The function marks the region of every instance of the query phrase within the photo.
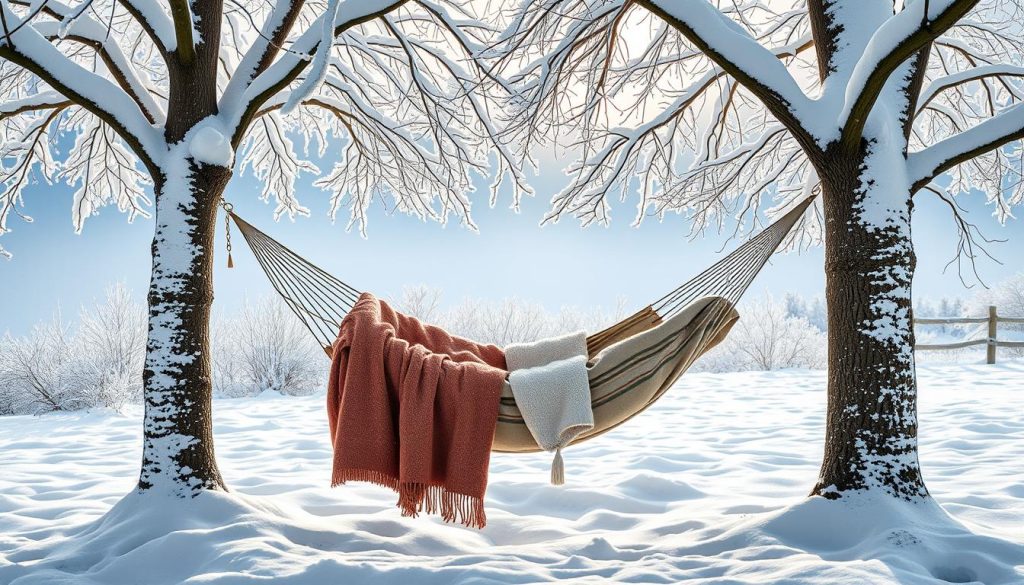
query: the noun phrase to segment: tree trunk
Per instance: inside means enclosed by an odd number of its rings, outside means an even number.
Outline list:
[[[190,4],[194,13],[195,53],[191,60],[183,61],[179,50],[168,55],[168,106],[164,137],[169,148],[161,177],[154,177],[156,197],[156,230],[152,246],[153,266],[149,296],[149,331],[144,379],[145,420],[143,458],[139,490],[167,491],[181,497],[193,496],[204,490],[226,489],[216,463],[212,430],[212,394],[209,331],[209,321],[213,295],[213,248],[218,204],[232,173],[230,167],[196,161],[192,147],[199,145],[205,153],[212,146],[210,136],[197,136],[198,128],[204,121],[212,131],[222,131],[215,119],[217,112],[217,84],[223,3],[215,0],[197,0]]]
[[[894,180],[865,153],[861,157],[835,156],[822,167],[830,171],[823,179],[826,233],[825,261],[828,314],[828,400],[825,451],[819,479],[811,494],[834,498],[855,490],[878,490],[907,500],[928,497],[919,467],[917,445],[917,403],[911,287],[915,261],[910,231],[912,200],[908,189],[898,178]],[[902,156],[898,151],[888,156]]]
[[[156,230],[152,246],[153,264],[149,296],[149,329],[144,377],[145,414],[143,460],[138,489],[167,491],[181,497],[194,495],[205,489],[226,489],[214,456],[211,414],[212,395],[209,332],[209,318],[213,297],[212,278],[213,247],[218,203],[231,174],[230,168],[201,165],[182,155],[177,157],[169,164],[164,176],[156,180]]]

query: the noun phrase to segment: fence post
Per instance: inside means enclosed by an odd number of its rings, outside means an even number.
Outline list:
[[[988,332],[987,355],[987,364],[996,364],[997,337],[997,327],[998,319],[996,306],[988,306]]]

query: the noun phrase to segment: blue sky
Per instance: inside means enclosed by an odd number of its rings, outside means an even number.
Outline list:
[[[328,195],[310,186],[310,178],[303,180],[299,196],[313,216],[273,223],[272,207],[258,200],[258,184],[249,176],[236,176],[226,194],[241,216],[352,285],[385,296],[399,293],[403,285],[426,284],[443,290],[446,304],[468,297],[492,299],[515,296],[555,309],[564,305],[613,307],[623,297],[631,308],[653,300],[727,253],[734,244],[714,232],[697,241],[689,240],[686,219],[673,215],[660,222],[650,219],[637,228],[630,226],[635,204],[632,200],[618,206],[611,226],[582,228],[571,217],[544,227],[537,227],[551,194],[558,188],[558,174],[550,172],[535,182],[538,196],[525,202],[519,215],[508,209],[508,198],[491,210],[486,203],[486,191],[478,191],[473,213],[481,233],[474,233],[454,223],[446,227],[399,215],[388,216],[378,207],[371,216],[367,239],[346,230],[343,216],[334,224],[327,218]],[[121,280],[142,300],[148,281],[152,220],[139,219],[131,225],[115,208],[106,208],[88,221],[82,234],[74,235],[70,217],[71,189],[64,186],[35,185],[27,191],[25,213],[35,218],[30,225],[12,217],[13,232],[3,237],[3,245],[16,256],[10,261],[0,260],[2,294],[0,332],[23,333],[40,320],[49,318],[59,305],[66,315],[77,313],[79,307],[101,297],[108,285]],[[953,269],[942,271],[955,251],[956,235],[947,208],[931,195],[919,195],[913,229],[919,264],[913,290],[919,298],[970,295]],[[823,295],[822,249],[777,256],[757,279],[748,295],[798,293],[808,296]],[[224,268],[222,227],[218,227],[216,310],[232,311],[244,301],[273,293],[250,253],[237,237],[234,270]],[[989,237],[1009,240],[989,248],[1004,265],[983,258],[978,267],[989,285],[1024,269],[1024,257],[1016,251],[1024,240],[1024,228],[1018,220],[1000,227],[980,196],[963,200],[972,218]],[[564,161],[553,161],[553,167],[564,167]]]

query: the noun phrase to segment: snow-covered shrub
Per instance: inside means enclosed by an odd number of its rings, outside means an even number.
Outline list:
[[[509,297],[495,301],[466,298],[453,306],[443,307],[443,291],[424,285],[403,288],[402,295],[389,301],[397,310],[429,323],[443,327],[453,334],[480,342],[502,346],[518,342],[527,342],[579,330],[591,332],[599,331],[625,316],[626,301],[620,298],[614,311],[609,312],[601,309],[565,306],[552,313],[541,304],[514,297]]]
[[[141,400],[142,372],[146,333],[146,313],[142,305],[133,301],[130,292],[120,284],[108,289],[104,299],[81,309],[77,327],[71,327],[58,311],[51,321],[39,324],[27,335],[20,337],[6,335],[0,343],[0,414],[38,414],[44,412],[99,407],[118,409]]]
[[[223,314],[218,314],[211,319],[210,331],[211,349],[211,377],[214,396],[231,398],[245,396],[251,394],[251,390],[244,381],[243,370],[241,360],[237,359],[234,353],[236,349],[235,344],[234,319]]]
[[[396,299],[390,299],[390,304],[398,311],[428,323],[436,323],[440,313],[441,290],[423,284],[403,287],[402,295]]]
[[[1011,317],[1024,317],[1024,273],[1018,273],[1000,282],[991,288],[979,291],[969,303],[970,311],[987,314],[987,306],[995,305],[1001,315]]]
[[[792,317],[804,318],[808,322],[822,332],[827,330],[827,316],[826,307],[822,297],[816,296],[809,300],[799,294],[791,293],[787,293],[784,297],[784,301],[786,314]]]
[[[806,299],[796,294],[788,294],[781,303],[767,296],[760,301],[745,303],[740,307],[741,319],[723,344],[697,362],[694,369],[714,372],[780,369],[785,368],[824,368],[826,361],[826,324],[824,304],[820,298]],[[421,285],[403,289],[401,296],[392,301],[396,309],[446,328],[452,333],[478,341],[502,346],[510,343],[530,341],[582,329],[592,333],[607,327],[628,314],[631,305],[620,298],[614,310],[610,311],[594,308],[564,307],[556,312],[547,311],[543,305],[512,297],[496,301],[465,299],[456,305],[444,308],[440,290]]]
[[[0,414],[21,414],[95,407],[121,408],[140,399],[146,330],[146,311],[122,285],[111,286],[103,300],[81,310],[77,327],[68,326],[59,316],[20,338],[9,335],[0,338]],[[246,396],[268,391],[299,395],[315,392],[324,387],[328,365],[321,349],[283,302],[275,298],[245,304],[240,311],[214,319],[211,329],[214,392],[221,397]],[[513,297],[495,301],[465,299],[452,306],[444,306],[442,290],[420,285],[406,288],[391,302],[398,310],[443,327],[457,335],[496,345],[533,340],[581,329],[594,333],[626,316],[633,306],[620,298],[614,309],[567,307],[551,312],[540,304]],[[698,361],[693,369],[714,372],[826,367],[825,309],[821,299],[788,294],[780,301],[767,297],[740,305],[741,318],[723,344]],[[988,304],[996,304],[1003,316],[1024,316],[1024,275],[1018,275],[966,302],[957,299],[925,300],[917,305],[918,317],[984,315]],[[984,336],[984,325],[918,327],[919,343],[940,343]],[[966,350],[918,353],[921,361],[977,359],[984,347]],[[1022,327],[1002,323],[999,337],[1006,339],[1024,338]],[[1001,347],[999,355],[1016,356],[1022,352]]]
[[[614,310],[608,311],[599,307],[589,308],[570,306],[562,307],[549,321],[549,327],[550,335],[556,335],[567,332],[579,330],[584,330],[590,333],[595,333],[604,329],[626,317],[631,308],[625,297],[620,297],[617,301]]]
[[[433,323],[443,327],[453,334],[485,343],[490,341],[480,337],[482,332],[479,324],[484,310],[482,301],[467,298],[457,305],[441,312]]]
[[[19,397],[18,387],[14,382],[11,375],[12,369],[11,357],[14,351],[15,339],[7,333],[0,337],[0,415],[7,415],[20,414],[21,401]]]
[[[959,317],[988,318],[988,306],[996,306],[1000,317],[1024,317],[1024,273],[1018,273],[988,288],[982,288],[969,298],[943,298],[936,300],[923,299],[915,304],[915,317],[920,318],[954,318]],[[988,338],[988,323],[972,324],[936,324],[918,325],[915,331],[917,344],[942,344]],[[984,344],[960,349],[919,351],[917,355],[918,361],[924,363],[932,362],[979,361],[985,358],[986,349]],[[997,333],[998,339],[1006,341],[1024,341],[1024,324],[999,323]],[[999,359],[1024,357],[1024,349],[1000,347],[998,351]]]
[[[476,340],[502,346],[517,343],[534,341],[543,338],[548,328],[547,316],[542,305],[511,297],[496,303],[483,304],[477,318],[474,330],[463,333]]]
[[[87,382],[82,379],[80,363],[75,362],[79,354],[69,327],[58,314],[49,322],[39,324],[26,336],[15,338],[7,334],[0,346],[0,390],[5,408],[13,414],[39,414],[44,412],[74,410],[95,406],[99,403]]]
[[[214,389],[218,396],[231,397],[246,396],[268,391],[291,395],[305,395],[319,390],[324,384],[327,369],[323,349],[318,346],[301,323],[282,301],[275,298],[245,304],[237,316],[216,320],[212,334]]]
[[[82,310],[76,335],[76,343],[81,349],[79,368],[84,382],[96,396],[97,403],[110,408],[120,409],[127,404],[141,402],[142,386],[142,374],[146,344],[147,314],[145,307],[133,299],[130,291],[122,284],[116,284],[107,290],[104,301]]]
[[[812,324],[804,317],[793,316],[787,312],[786,304],[776,302],[770,296],[762,300],[743,304],[739,309],[741,317],[725,340],[695,364],[695,370],[716,372],[762,370],[774,370],[788,368],[823,368],[826,363],[826,334]]]

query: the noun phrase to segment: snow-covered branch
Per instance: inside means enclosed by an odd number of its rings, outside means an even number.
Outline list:
[[[657,14],[673,25],[700,51],[754,94],[773,115],[808,149],[816,149],[817,142],[813,137],[821,130],[815,126],[820,117],[818,104],[807,97],[775,52],[768,49],[752,36],[747,29],[728,17],[706,0],[637,0],[639,4]]]
[[[133,65],[122,51],[115,39],[111,37],[104,26],[95,20],[77,17],[69,26],[55,21],[33,23],[34,28],[50,42],[62,40],[79,43],[94,50],[111,74],[112,79],[135,101],[150,124],[158,124],[164,120],[163,108],[154,98]]]
[[[407,0],[338,0],[338,7],[331,16],[321,15],[270,65],[264,69],[238,93],[237,100],[234,93],[230,94],[231,102],[222,100],[221,109],[227,119],[229,128],[233,128],[232,143],[237,146],[241,141],[248,124],[269,99],[283,90],[305,70],[322,42],[323,19],[330,18],[334,21],[333,36],[337,37],[353,27],[384,15],[403,4]],[[287,13],[278,17],[284,19]],[[266,54],[262,49],[258,54]]]
[[[282,49],[302,10],[304,4],[303,0],[291,0],[274,3],[272,9],[267,15],[258,33],[242,57],[222,94],[221,101],[223,107],[229,104],[235,104],[239,108],[245,92],[256,78],[268,68]]]
[[[306,31],[322,26],[318,37],[304,31],[275,53],[259,39],[242,58],[238,75],[229,82],[222,98],[222,115],[242,138],[243,168],[250,168],[265,184],[264,198],[275,198],[278,213],[293,215],[307,212],[294,197],[294,178],[300,171],[319,175],[315,184],[331,193],[331,213],[348,206],[351,225],[364,231],[370,203],[378,200],[398,211],[443,222],[452,214],[471,229],[474,225],[470,213],[474,183],[472,175],[494,177],[490,200],[494,205],[501,178],[512,180],[514,206],[528,189],[515,158],[503,141],[492,112],[499,106],[490,94],[479,90],[483,81],[501,82],[475,56],[498,31],[465,12],[468,5],[412,2],[380,15],[368,15],[361,24],[340,18],[325,20],[322,13],[311,19],[306,11],[297,20]],[[298,155],[288,135],[296,132],[309,144],[317,144],[322,157],[329,143],[343,137],[340,161],[324,173]],[[280,6],[271,12],[262,26],[263,31],[287,26],[288,10]],[[268,50],[279,57],[268,65],[251,56]],[[250,122],[238,104],[261,105]],[[322,24],[326,22],[345,27],[338,35],[334,27],[325,37]],[[338,10],[353,18],[358,14],[343,4]],[[284,83],[282,87],[266,87],[271,83]],[[255,81],[244,81],[258,71]]]
[[[684,115],[693,102],[702,96],[709,86],[726,75],[722,70],[711,70],[685,90],[652,119],[634,128],[609,128],[604,147],[593,152],[578,166],[569,170],[574,177],[574,183],[553,198],[551,208],[545,216],[543,222],[556,221],[564,214],[572,213],[586,226],[592,222],[608,223],[607,195],[612,188],[624,189],[631,176],[631,172],[643,166],[650,176],[646,183],[660,182],[664,185],[673,181],[668,171],[673,161],[658,159],[658,154],[670,150],[666,143],[671,140],[671,129],[679,123],[678,118]],[[648,147],[656,153],[645,164],[641,163],[642,153]],[[638,206],[638,223],[647,205],[642,201]]]
[[[0,58],[11,62],[29,71],[75,104],[89,111],[107,123],[131,147],[152,172],[157,168],[156,162],[165,150],[160,131],[149,122],[138,101],[115,82],[79,64],[57,49],[39,30],[34,22],[29,22],[14,12],[6,0],[0,0],[0,15],[8,31],[0,42]]]
[[[110,34],[110,28],[115,25],[113,18],[104,24],[89,11],[82,10],[90,1],[74,8],[57,0],[47,0],[38,10],[36,18],[26,19],[25,25],[33,27],[51,43],[69,42],[76,43],[93,50],[117,84],[134,99],[150,123],[157,124],[163,121],[163,109],[155,97],[144,73],[140,73],[138,64],[124,52],[119,43],[124,37]],[[163,44],[148,21],[143,19],[134,7],[120,0],[119,5],[125,6],[137,25],[146,32],[158,50],[162,50]],[[159,12],[159,6],[151,0],[149,4],[136,0],[137,5],[146,7],[147,13],[152,12],[154,8]],[[9,0],[10,4],[33,10],[33,5],[25,0]],[[152,14],[153,21],[160,27],[161,21],[159,15]],[[41,20],[38,15],[46,15],[51,20]],[[132,47],[138,47],[135,41]]]
[[[169,14],[164,10],[163,5],[159,0],[118,0],[119,4],[128,12],[145,32],[151,41],[163,55],[176,49],[177,43],[174,24]],[[47,5],[55,4],[53,0],[48,0]]]
[[[573,214],[584,224],[610,221],[610,199],[616,193],[625,198],[635,180],[640,187],[635,222],[650,214],[688,213],[698,230],[730,211],[736,201],[745,210],[772,176],[786,185],[800,184],[808,169],[801,144],[814,141],[801,123],[794,134],[732,71],[736,66],[723,67],[664,17],[630,3],[583,0],[552,0],[529,4],[529,11],[512,23],[501,44],[487,54],[514,72],[509,77],[516,90],[507,127],[510,141],[524,154],[553,136],[565,136],[578,162],[567,168],[572,183],[554,197],[544,221],[556,221],[562,215]],[[803,105],[803,114],[819,125],[824,117],[811,114],[819,106],[808,99],[787,68],[813,47],[805,11],[773,13],[757,2],[737,3],[727,16],[704,1],[708,11],[691,14],[703,32],[726,31],[737,45],[727,43],[721,50],[765,75],[771,85]],[[734,51],[745,43],[757,44],[757,57],[738,57]],[[771,66],[754,66],[765,54],[771,58]],[[789,120],[794,114],[788,109],[780,115]]]
[[[851,150],[859,146],[867,119],[884,87],[897,68],[951,27],[977,4],[979,0],[922,0],[910,3],[900,12],[888,19],[873,33],[856,64],[845,88],[845,106],[839,118],[842,133],[841,142]]]
[[[43,91],[36,94],[0,103],[0,120],[28,112],[47,110],[64,107],[71,105],[70,101],[62,95],[54,91]]]
[[[908,156],[908,163],[911,179],[915,190],[921,188],[937,176],[962,163],[1014,141],[1024,139],[1024,104],[1018,104],[977,125]]]
[[[247,135],[243,148],[245,154],[242,165],[242,171],[249,169],[262,185],[261,199],[268,202],[272,196],[275,200],[275,218],[285,214],[291,217],[298,215],[308,215],[308,210],[299,203],[296,192],[296,177],[303,172],[319,175],[321,170],[311,162],[304,160],[297,155],[297,149],[289,136],[288,123],[275,111],[267,111],[253,122]],[[305,122],[314,124],[318,122],[315,117],[306,117]]]
[[[917,110],[919,112],[928,106],[940,93],[956,87],[987,78],[1024,77],[1024,67],[1007,64],[992,64],[979,66],[949,74],[932,80],[930,84],[922,91],[919,97]],[[1017,99],[1024,99],[1024,93],[1017,92]],[[1008,90],[1013,91],[1013,86],[1005,85]]]
[[[107,125],[96,118],[80,111],[70,117],[65,127],[77,131],[77,138],[55,178],[76,187],[72,200],[72,220],[76,231],[81,231],[87,218],[93,215],[102,207],[109,204],[115,204],[121,212],[127,214],[129,222],[140,216],[149,217],[150,198],[146,190],[153,182],[138,168],[136,157],[124,145]]]
[[[45,177],[56,173],[56,165],[51,154],[48,143],[55,120],[59,117],[67,106],[54,103],[49,105],[49,111],[36,113],[37,104],[33,104],[32,117],[14,115],[0,126],[0,236],[9,231],[7,221],[12,213],[21,215],[17,207],[23,203],[23,191],[30,184],[31,174],[34,168],[39,167]],[[8,257],[10,255],[0,246],[0,256]]]

